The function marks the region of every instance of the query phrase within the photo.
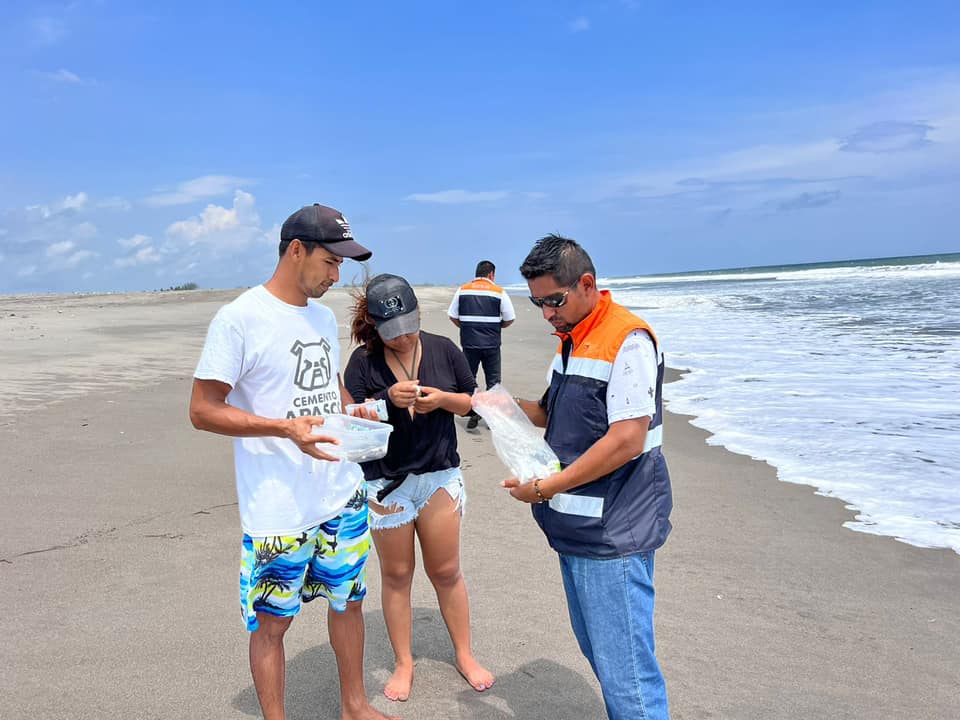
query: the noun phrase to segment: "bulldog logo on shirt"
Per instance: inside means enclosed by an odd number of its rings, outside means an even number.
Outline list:
[[[332,374],[332,365],[329,352],[332,347],[327,340],[322,339],[318,342],[306,343],[296,341],[290,351],[298,358],[294,382],[299,388],[309,391],[325,387],[329,384]]]

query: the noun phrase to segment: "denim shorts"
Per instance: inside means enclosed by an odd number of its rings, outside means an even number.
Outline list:
[[[258,630],[257,613],[264,612],[279,617],[292,617],[299,613],[302,603],[324,596],[336,612],[346,611],[346,602],[361,600],[365,595],[365,565],[370,547],[370,538],[365,488],[361,486],[339,515],[322,523],[291,536],[252,537],[243,533],[241,553],[240,594],[241,612],[248,631]]]
[[[438,490],[443,489],[448,493],[455,503],[455,509],[462,517],[466,499],[466,494],[460,469],[460,467],[419,474],[409,473],[400,486],[384,497],[382,501],[376,500],[377,493],[390,483],[382,478],[367,482],[367,490],[372,502],[384,507],[392,509],[399,508],[396,512],[385,514],[378,514],[371,505],[369,513],[369,522],[372,530],[379,530],[395,528],[415,521],[420,512]]]

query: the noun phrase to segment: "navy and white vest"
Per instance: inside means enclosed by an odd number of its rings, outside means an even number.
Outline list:
[[[463,348],[486,349],[501,347],[501,325],[502,319],[501,308],[503,289],[486,278],[477,278],[458,288],[458,317],[460,324],[460,343]]]
[[[650,423],[643,452],[613,472],[594,481],[555,495],[548,503],[532,504],[533,514],[553,549],[561,553],[594,558],[612,558],[656,549],[664,543],[671,529],[672,491],[666,462],[662,452],[662,387],[664,372],[663,355],[653,331],[644,321],[613,301],[608,291],[602,291],[598,306],[568,334],[557,334],[561,338],[546,399],[547,420],[546,439],[564,467],[572,463],[608,431],[606,392],[617,353],[628,335],[637,329],[647,332],[656,347],[658,366],[655,399],[656,412]]]

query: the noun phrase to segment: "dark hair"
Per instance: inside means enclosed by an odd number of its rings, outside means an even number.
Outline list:
[[[358,345],[363,345],[369,355],[384,349],[384,343],[377,330],[373,318],[369,315],[366,294],[366,282],[362,287],[351,289],[350,294],[354,302],[352,309],[352,314],[350,330],[353,341]]]
[[[520,272],[525,279],[530,280],[546,275],[552,275],[558,285],[567,287],[575,285],[584,272],[596,276],[595,268],[587,252],[574,240],[555,234],[550,234],[538,240],[520,267]]]
[[[476,267],[475,277],[486,277],[495,272],[496,268],[493,262],[487,260],[479,262]]]
[[[316,248],[320,246],[319,242],[299,240],[305,249],[305,252],[309,257]],[[278,249],[279,257],[283,257],[288,247],[292,243],[293,239],[281,240]]]

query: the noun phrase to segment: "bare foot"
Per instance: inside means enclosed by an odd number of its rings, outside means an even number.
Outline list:
[[[408,700],[412,686],[414,671],[414,664],[405,662],[401,663],[397,662],[394,672],[384,688],[383,693],[387,698],[393,701],[404,701]]]
[[[457,659],[455,666],[458,671],[473,689],[479,692],[482,692],[491,688],[495,681],[494,676],[477,662],[472,656],[468,656]]]
[[[344,710],[341,715],[341,720],[402,720],[397,716],[388,716],[381,713],[368,704],[364,707],[352,711]]]

